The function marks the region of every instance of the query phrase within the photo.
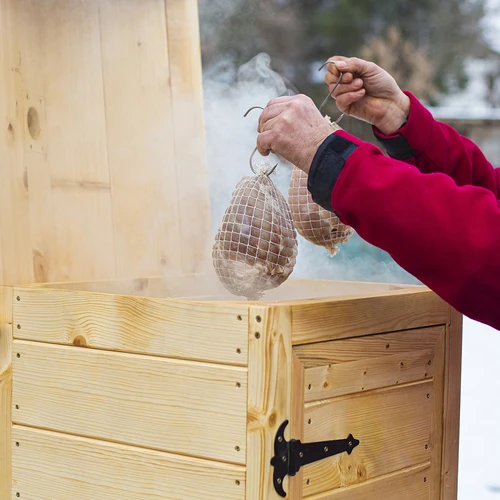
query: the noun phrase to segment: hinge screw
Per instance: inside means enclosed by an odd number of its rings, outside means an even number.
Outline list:
[[[303,456],[303,452],[300,452],[299,455],[300,458],[303,458],[304,454]]]
[[[280,435],[278,438],[278,442],[281,442],[279,443],[283,442],[283,439]]]
[[[287,457],[285,456],[283,456],[282,459],[283,462],[287,462]]]
[[[329,449],[328,448],[326,445],[324,448],[324,452],[327,453]]]

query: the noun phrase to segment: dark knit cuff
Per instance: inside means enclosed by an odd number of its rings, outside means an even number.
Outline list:
[[[336,134],[332,134],[323,142],[316,153],[309,172],[308,181],[308,189],[311,194],[313,201],[328,211],[334,212],[331,203],[332,192],[336,182],[349,156],[357,149],[358,145]]]

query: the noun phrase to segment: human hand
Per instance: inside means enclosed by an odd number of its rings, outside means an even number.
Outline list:
[[[404,94],[393,77],[384,70],[375,64],[358,58],[348,58],[340,56],[334,56],[328,60],[336,61],[327,65],[328,70],[325,76],[325,81],[329,86],[331,91],[338,80],[342,71],[343,75],[342,81],[333,94],[338,108],[342,112],[373,124],[383,133],[390,134],[396,131],[405,122],[410,110],[410,98]]]
[[[304,95],[296,95],[277,98],[270,101],[261,115],[259,120],[257,146],[260,153],[265,156],[272,152],[281,156],[305,172],[308,173],[316,152],[322,143],[334,130],[326,121],[310,98]]]

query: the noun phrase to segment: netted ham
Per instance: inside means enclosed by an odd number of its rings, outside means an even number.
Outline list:
[[[352,228],[341,223],[338,217],[333,213],[324,209],[313,201],[307,186],[308,177],[304,172],[296,167],[294,167],[292,173],[288,196],[288,200],[295,226],[298,233],[307,240],[312,243],[326,248],[332,257],[336,255],[339,250],[338,245],[347,242],[355,231]]]
[[[231,202],[223,217],[213,248],[213,262],[217,275],[227,290],[235,295],[245,297],[251,300],[257,300],[268,290],[275,288],[285,282],[292,272],[296,261],[297,251],[297,239],[290,209],[285,198],[278,190],[270,178],[265,173],[249,177],[244,177],[237,185],[233,193]]]

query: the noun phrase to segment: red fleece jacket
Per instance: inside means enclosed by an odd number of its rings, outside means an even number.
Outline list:
[[[363,239],[389,253],[397,263],[463,314],[500,330],[500,169],[493,168],[476,145],[449,126],[435,120],[432,116],[412,94],[408,93],[411,100],[411,111],[407,122],[399,131],[413,151],[413,156],[404,161],[385,156],[379,148],[361,141],[344,131],[334,133],[359,146],[348,157],[335,182],[331,196],[331,205],[343,223],[352,226]],[[389,138],[376,131],[376,135],[383,140]]]

